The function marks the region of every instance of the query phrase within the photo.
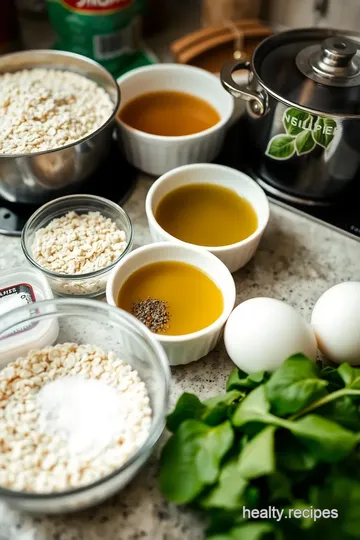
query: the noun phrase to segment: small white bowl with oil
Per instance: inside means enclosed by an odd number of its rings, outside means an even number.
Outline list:
[[[219,152],[223,143],[226,130],[231,120],[234,110],[234,98],[224,90],[218,77],[198,67],[173,63],[167,63],[149,66],[143,66],[125,73],[117,80],[121,90],[121,104],[116,120],[117,132],[120,145],[128,161],[138,169],[151,175],[158,176],[176,167],[190,163],[211,162]],[[202,100],[215,109],[219,116],[219,120],[207,129],[192,134],[169,136],[142,131],[131,126],[123,121],[121,111],[133,100],[144,94],[162,91],[169,92],[181,92]]]
[[[223,263],[205,250],[192,246],[181,245],[177,243],[163,242],[146,245],[135,250],[116,265],[113,270],[107,283],[106,296],[107,302],[113,306],[118,306],[118,300],[120,291],[128,279],[140,269],[152,264],[165,261],[185,263],[204,273],[217,287],[221,293],[223,304],[218,316],[211,324],[198,330],[177,335],[154,333],[155,338],[163,346],[171,366],[186,364],[198,360],[206,355],[215,347],[222,335],[224,326],[234,307],[236,298],[236,290],[234,280],[231,274]],[[190,312],[193,302],[200,301],[195,291],[188,308]],[[174,288],[182,295],[182,290],[179,291],[178,282],[174,282]],[[151,296],[150,292],[145,296]],[[168,298],[160,298],[166,301]]]
[[[264,192],[258,184],[243,172],[225,166],[213,164],[193,164],[177,168],[161,176],[151,187],[146,198],[146,212],[151,235],[154,242],[170,241],[180,243],[184,245],[195,245],[210,252],[219,258],[232,273],[246,265],[254,255],[268,223],[270,214],[269,202]],[[195,185],[205,184],[218,186],[230,190],[250,204],[252,210],[255,214],[256,222],[253,232],[244,239],[225,245],[203,245],[193,242],[184,241],[171,234],[160,225],[156,217],[158,205],[167,195],[177,189],[191,184]],[[217,233],[227,226],[224,221],[219,223],[215,221],[210,224],[215,227]],[[196,221],[195,216],[191,216],[196,229]],[[239,221],[243,217],[239,215]]]

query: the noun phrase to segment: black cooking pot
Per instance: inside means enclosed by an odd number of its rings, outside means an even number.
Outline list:
[[[331,203],[355,181],[360,170],[360,33],[316,28],[292,30],[274,35],[262,42],[255,51],[251,62],[234,61],[225,65],[221,73],[222,85],[234,96],[247,101],[248,128],[252,149],[251,161],[253,169],[260,182],[265,185],[267,190],[284,198],[304,203],[315,204]],[[247,69],[249,73],[248,85],[244,87],[238,85],[231,75],[238,69]]]

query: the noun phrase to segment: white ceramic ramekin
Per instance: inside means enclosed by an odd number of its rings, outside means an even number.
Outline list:
[[[177,242],[187,246],[193,245],[179,240],[165,231],[158,223],[155,218],[156,207],[164,196],[171,191],[183,185],[198,183],[214,184],[229,188],[248,201],[253,206],[258,218],[258,226],[255,232],[244,240],[227,246],[203,248],[215,255],[226,265],[230,272],[234,272],[248,263],[255,253],[268,222],[270,213],[268,200],[264,192],[253,179],[244,173],[228,167],[214,164],[195,164],[177,168],[163,175],[154,182],[147,195],[146,202],[146,212],[150,230],[154,242],[160,242],[164,241]],[[220,222],[219,227],[224,226]]]
[[[144,265],[160,261],[181,261],[195,266],[206,273],[217,285],[221,289],[224,300],[224,308],[222,314],[214,323],[202,330],[192,333],[179,336],[171,336],[155,334],[155,336],[164,348],[169,360],[170,365],[186,364],[199,359],[208,354],[216,345],[222,334],[223,328],[234,306],[236,297],[235,283],[230,273],[224,264],[211,254],[202,249],[195,247],[164,242],[162,243],[152,244],[136,249],[117,264],[111,274],[107,284],[106,297],[109,304],[115,306],[119,290],[124,282],[131,274]]]
[[[129,162],[139,169],[147,173],[158,176],[176,167],[190,163],[211,162],[220,150],[224,138],[226,126],[231,118],[234,108],[234,98],[224,90],[218,77],[204,70],[191,66],[176,64],[160,64],[134,69],[117,79],[121,92],[121,106],[140,95],[148,92],[164,90],[182,91],[196,96],[205,100],[215,108],[220,115],[221,119],[216,125],[204,131],[192,135],[171,137],[148,134],[132,128],[117,118],[117,130],[122,147]]]

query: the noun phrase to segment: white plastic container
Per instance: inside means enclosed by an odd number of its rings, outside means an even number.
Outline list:
[[[0,273],[0,330],[6,330],[4,321],[6,316],[6,325],[11,327],[11,311],[17,308],[25,305],[34,304],[34,310],[36,313],[36,302],[49,299],[53,299],[53,294],[49,285],[45,277],[37,270],[26,267],[17,267],[4,272]],[[20,330],[14,334],[10,334],[0,340],[0,368],[3,368],[6,364],[15,359],[26,354],[30,348],[33,349],[42,348],[53,343],[57,339],[59,328],[55,319],[46,319],[32,324],[26,323]]]

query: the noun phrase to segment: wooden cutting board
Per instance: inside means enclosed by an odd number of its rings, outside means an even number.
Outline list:
[[[246,19],[230,23],[229,26],[225,25],[204,28],[187,35],[175,41],[171,45],[171,51],[175,61],[182,64],[188,64],[200,67],[214,73],[219,73],[223,64],[234,59],[234,52],[239,44],[242,55],[242,58],[250,59],[254,50],[261,41],[272,34],[272,30],[257,19]]]

